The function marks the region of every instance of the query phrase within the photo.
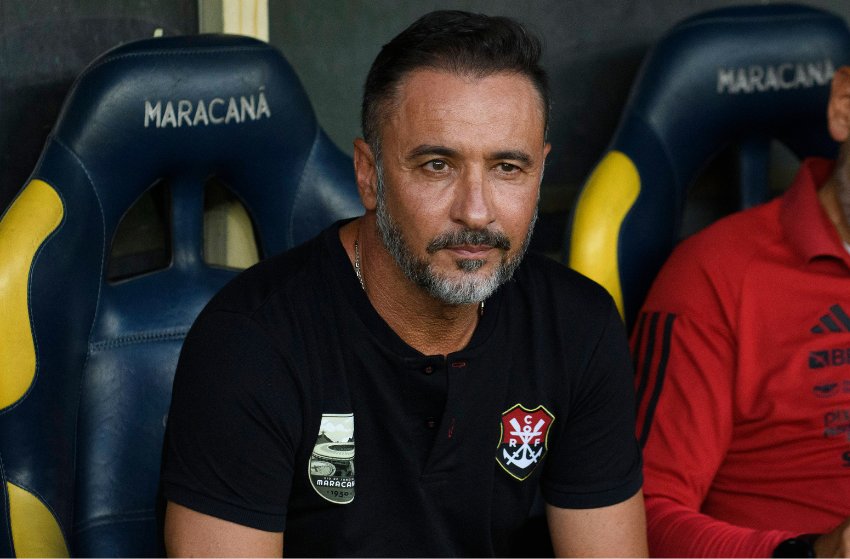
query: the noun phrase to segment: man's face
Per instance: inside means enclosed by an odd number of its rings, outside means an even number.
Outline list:
[[[504,72],[483,78],[460,77],[446,72],[421,69],[410,74],[400,86],[395,106],[387,111],[388,120],[381,126],[382,156],[378,171],[377,221],[382,240],[407,277],[439,299],[450,304],[473,303],[487,298],[500,284],[509,279],[526,250],[537,214],[539,186],[549,145],[544,143],[544,120],[541,100],[528,78]]]

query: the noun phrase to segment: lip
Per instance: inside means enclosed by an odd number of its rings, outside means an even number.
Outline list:
[[[446,247],[448,250],[461,257],[472,258],[482,258],[487,256],[494,247],[487,245],[461,245],[457,246]]]

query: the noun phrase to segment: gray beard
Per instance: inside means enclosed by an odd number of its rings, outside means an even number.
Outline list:
[[[456,279],[440,275],[426,260],[418,258],[404,238],[400,228],[386,207],[382,165],[377,162],[377,196],[376,215],[379,234],[384,245],[406,277],[438,300],[451,305],[471,304],[486,300],[501,285],[510,279],[521,262],[528,248],[538,214],[537,206],[519,252],[511,258],[504,255],[494,271],[489,276],[481,277],[473,274],[487,262],[482,259],[457,259],[456,264],[458,269],[466,273],[461,278]],[[430,255],[445,247],[461,245],[489,245],[507,252],[511,245],[509,239],[502,233],[487,229],[479,230],[465,229],[461,231],[444,233],[432,240],[426,249]]]

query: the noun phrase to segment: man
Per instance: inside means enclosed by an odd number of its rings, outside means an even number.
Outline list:
[[[540,45],[512,20],[458,12],[436,12],[423,17],[382,49],[367,78],[363,106],[364,140],[355,141],[355,174],[366,215],[333,226],[308,244],[247,270],[208,305],[187,337],[175,381],[163,479],[167,499],[166,542],[170,553],[179,555],[484,556],[529,552],[521,540],[537,493],[542,489],[554,551],[561,555],[645,555],[640,456],[635,438],[628,346],[613,305],[600,288],[552,261],[525,254],[533,226],[545,158],[550,148],[545,139],[549,100],[545,75],[538,65]]]
[[[638,435],[644,444],[648,531],[652,556],[848,557],[850,536],[845,520],[850,513],[850,353],[850,152],[850,68],[843,67],[834,75],[828,110],[829,131],[841,144],[838,161],[806,160],[787,194],[765,205],[728,217],[680,244],[656,280],[644,306],[632,340],[637,359]]]

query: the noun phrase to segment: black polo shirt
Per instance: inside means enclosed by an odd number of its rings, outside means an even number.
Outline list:
[[[480,556],[524,554],[521,540],[539,490],[551,505],[568,508],[594,508],[618,503],[634,495],[641,487],[641,457],[635,440],[632,373],[623,326],[610,298],[602,288],[560,264],[530,253],[512,278],[489,299],[468,347],[445,357],[424,355],[404,343],[374,310],[360,286],[338,237],[339,222],[307,244],[261,263],[235,278],[203,311],[186,339],[175,380],[162,481],[167,498],[197,511],[264,530],[285,532],[285,556]]]

